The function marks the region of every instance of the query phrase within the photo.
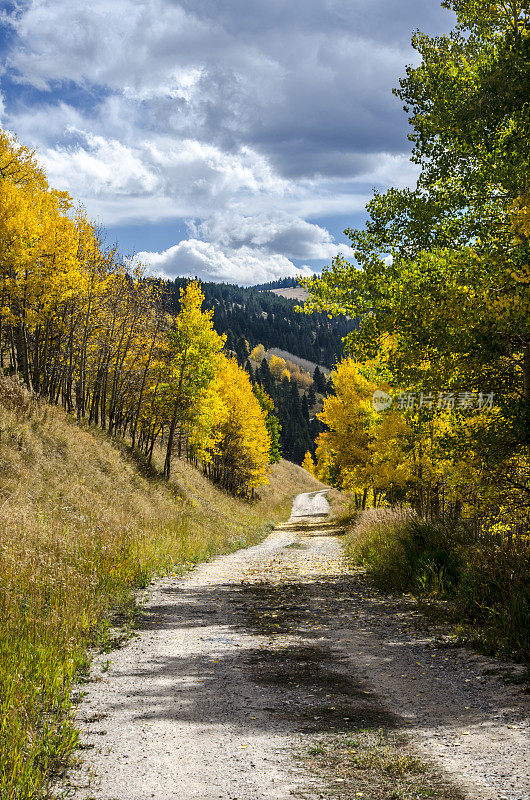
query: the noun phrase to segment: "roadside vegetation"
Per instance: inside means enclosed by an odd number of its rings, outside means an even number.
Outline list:
[[[153,459],[157,467],[148,468],[145,457],[134,455],[128,446],[96,429],[78,425],[73,417],[39,399],[13,379],[0,377],[0,615],[3,623],[0,641],[0,796],[5,800],[26,800],[44,797],[76,747],[77,734],[72,717],[72,684],[88,670],[88,650],[113,648],[136,615],[134,591],[147,585],[156,573],[182,573],[199,561],[260,541],[278,519],[287,514],[293,494],[320,486],[300,468],[283,462],[273,465],[270,485],[262,487],[263,497],[252,503],[221,491],[188,461],[177,462],[173,479],[168,485],[160,475],[166,451],[157,446]]]
[[[396,92],[409,116],[412,160],[420,169],[416,187],[376,193],[367,205],[369,219],[363,230],[347,229],[353,250],[351,262],[338,256],[320,277],[301,280],[311,294],[303,309],[359,319],[359,329],[347,335],[346,357],[332,374],[333,389],[318,416],[327,428],[317,439],[314,461],[310,452],[303,464],[321,479],[351,494],[353,510],[377,509],[373,516],[364,513],[352,530],[349,548],[354,559],[369,566],[381,586],[451,599],[458,616],[481,629],[489,645],[529,659],[530,493],[530,198],[528,186],[530,117],[528,101],[530,26],[528,3],[518,0],[508,3],[449,0],[441,4],[456,13],[457,25],[448,35],[432,37],[417,31],[411,40],[420,58],[417,66],[409,67]],[[383,514],[383,507],[410,510],[402,512]]]
[[[435,602],[429,610],[454,624],[459,635],[485,648],[488,652],[506,655],[530,663],[530,563],[527,543],[518,539],[510,540],[502,535],[483,535],[464,522],[424,521],[409,509],[376,508],[354,513],[347,526],[346,551],[353,564],[367,567],[378,587],[384,590],[411,593],[420,599]],[[445,601],[441,610],[437,601]]]

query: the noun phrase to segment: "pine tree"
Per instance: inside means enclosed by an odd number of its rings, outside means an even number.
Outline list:
[[[315,391],[319,393],[324,393],[326,389],[326,381],[325,377],[322,373],[318,366],[316,366],[313,375],[313,380]]]
[[[252,366],[249,359],[247,359],[244,367],[248,374],[252,384],[254,384],[256,379],[255,378],[254,372],[252,368]]]
[[[269,368],[266,358],[263,358],[260,366],[256,374],[256,376],[262,387],[269,396],[274,397],[275,392],[274,387],[274,379]]]

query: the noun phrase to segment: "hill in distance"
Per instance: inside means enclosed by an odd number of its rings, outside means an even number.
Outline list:
[[[227,348],[236,350],[236,343],[243,338],[251,348],[261,343],[266,349],[276,348],[313,363],[330,368],[342,357],[343,337],[356,328],[356,322],[343,317],[328,319],[326,314],[314,313],[307,315],[296,310],[303,298],[301,294],[305,291],[297,286],[296,280],[288,278],[269,284],[263,284],[257,287],[242,287],[231,284],[213,282],[201,283],[201,288],[205,296],[205,306],[214,310],[214,326],[217,332],[227,334]],[[166,293],[169,310],[177,310],[180,289],[185,285],[186,279],[180,279],[161,283]],[[278,292],[289,292],[295,295],[287,297]]]
[[[290,299],[296,300],[298,302],[303,302],[307,299],[308,295],[307,290],[302,287],[294,287],[292,288],[279,289],[275,289],[269,290],[274,294]]]
[[[308,298],[308,293],[306,289],[299,285],[297,278],[284,278],[264,284],[257,285],[251,288],[257,289],[260,291],[269,291],[277,295],[303,303]]]

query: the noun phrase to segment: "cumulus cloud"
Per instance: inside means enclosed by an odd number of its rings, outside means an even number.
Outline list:
[[[153,194],[158,187],[159,180],[155,172],[130,148],[115,140],[107,140],[100,136],[96,136],[79,131],[83,144],[68,148],[62,147],[46,149],[40,158],[48,174],[56,185],[67,186],[76,194],[80,191],[93,196],[108,193],[115,195]],[[70,129],[70,133],[76,133],[75,129]]]
[[[282,253],[289,258],[313,260],[318,259],[328,259],[347,248],[343,245],[338,246],[325,228],[298,217],[291,217],[286,214],[276,213],[265,215],[244,216],[228,209],[225,213],[218,213],[198,225],[192,225],[191,229],[203,238],[220,246],[231,250],[244,247],[258,249],[265,254]]]
[[[168,137],[152,137],[129,145],[68,126],[69,144],[41,149],[40,159],[48,174],[52,185],[66,189],[83,198],[88,208],[100,218],[103,209],[102,201],[113,199],[105,205],[105,222],[112,223],[153,216],[161,218],[194,217],[210,215],[213,208],[264,196],[278,198],[289,192],[288,184],[272,170],[264,157],[247,147],[235,152],[224,152],[217,147],[194,140],[173,140]],[[148,213],[151,202],[153,214]]]
[[[189,223],[191,237],[161,252],[139,252],[135,260],[147,265],[151,273],[167,277],[186,276],[197,276],[204,280],[224,281],[245,284],[265,282],[279,277],[313,273],[315,268],[308,265],[298,267],[290,260],[329,260],[340,252],[345,253],[349,251],[348,246],[336,244],[327,230],[323,227],[298,218],[276,213],[265,216],[245,216],[230,212],[216,215],[199,223]]]
[[[148,266],[150,274],[172,278],[177,276],[196,277],[206,281],[219,281],[250,285],[276,279],[282,277],[300,274],[312,274],[313,270],[306,266],[297,268],[288,258],[281,254],[272,254],[245,246],[232,250],[224,251],[212,243],[191,238],[181,242],[160,253],[146,252],[139,252],[134,260]]]
[[[3,22],[11,27],[2,80],[5,109],[0,95],[0,120],[25,142],[36,147],[53,186],[66,189],[83,202],[91,216],[105,225],[190,220],[190,238],[162,252],[147,254],[153,267],[172,274],[184,269],[225,280],[256,281],[296,272],[293,261],[328,260],[340,250],[326,228],[326,218],[361,211],[373,187],[413,185],[417,173],[407,160],[406,121],[390,89],[414,55],[409,45],[410,31],[417,26],[436,33],[451,26],[450,14],[422,0],[405,0],[396,8],[395,0],[305,0],[303,10],[288,0],[123,0],[24,0],[3,13]]]

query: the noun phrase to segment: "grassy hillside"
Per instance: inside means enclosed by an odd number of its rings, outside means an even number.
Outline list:
[[[0,376],[0,613],[3,625],[0,640],[0,797],[6,800],[43,797],[74,748],[78,737],[70,719],[72,680],[87,667],[87,647],[112,647],[113,625],[118,611],[122,620],[134,614],[134,589],[146,586],[156,572],[183,572],[195,562],[260,540],[276,520],[287,515],[293,494],[321,486],[307,472],[285,461],[274,466],[270,486],[260,489],[261,497],[253,504],[226,495],[208,482],[198,471],[186,463],[176,463],[173,484],[166,486],[155,473],[148,474],[126,449],[97,430],[81,429],[59,409],[39,403],[22,388]]]

